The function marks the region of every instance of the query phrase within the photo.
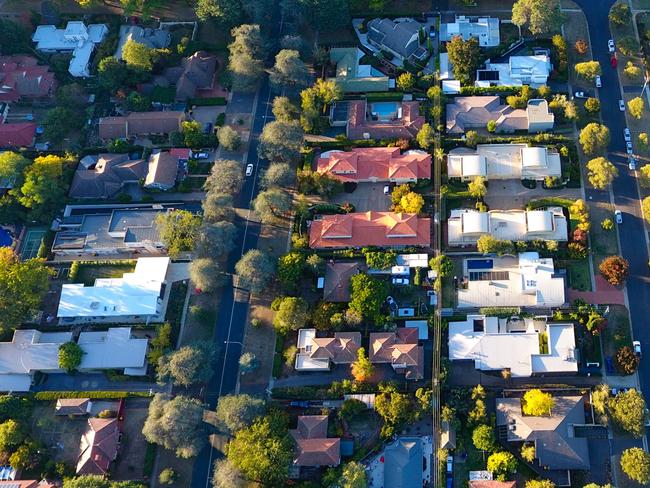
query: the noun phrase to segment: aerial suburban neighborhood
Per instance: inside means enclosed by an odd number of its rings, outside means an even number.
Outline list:
[[[13,488],[615,488],[650,487],[649,411],[643,395],[650,386],[650,13],[648,0],[0,0],[0,487]]]

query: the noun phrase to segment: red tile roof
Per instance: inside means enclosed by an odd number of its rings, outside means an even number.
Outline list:
[[[387,121],[367,120],[367,108],[366,101],[350,101],[348,107],[348,121],[347,134],[350,139],[359,139],[364,138],[364,134],[369,134],[370,138],[377,139],[404,138],[409,139],[415,137],[424,124],[425,120],[419,113],[419,102],[415,101],[401,102],[401,117],[395,120]]]
[[[401,154],[399,148],[355,148],[348,152],[338,151],[329,151],[326,158],[319,158],[316,170],[320,173],[326,173],[341,181],[414,181],[418,179],[431,178],[431,155],[422,151],[411,151]]]
[[[486,480],[473,480],[469,482],[469,487],[472,488],[516,488],[518,482],[514,481],[508,481]]]
[[[111,462],[116,459],[118,447],[120,430],[117,419],[108,419],[93,418],[88,419],[89,429],[82,435],[80,447],[80,453],[77,464],[76,474],[92,474],[103,475],[107,473]]]
[[[390,212],[370,212],[335,215],[324,215],[318,220],[312,221],[310,231],[310,247],[317,249],[330,248],[341,248],[371,246],[382,246],[386,247],[399,246],[429,246],[430,239],[431,222],[429,218],[421,218],[414,214]]]
[[[357,352],[361,343],[361,336],[360,332],[336,332],[333,338],[312,338],[312,350],[310,354],[310,358],[329,359],[336,364],[349,364],[353,362],[357,359]]]
[[[299,466],[336,466],[340,464],[340,438],[327,438],[328,415],[315,415],[313,416],[298,416],[297,429],[290,430],[290,434],[294,439],[296,443],[296,456],[293,463]]]
[[[37,98],[47,98],[53,96],[56,90],[57,84],[54,73],[49,71],[49,66],[39,66],[37,59],[29,56],[0,56],[0,101],[10,102],[14,102],[24,98],[36,99]]]
[[[166,134],[182,131],[181,124],[185,117],[185,113],[180,111],[150,111],[148,112],[131,112],[128,116],[105,117],[101,118],[99,122],[99,137],[102,139],[115,139],[133,137],[154,134]]]
[[[37,125],[34,123],[26,122],[24,123],[20,123],[0,124],[0,148],[11,147],[29,147],[33,145]]]
[[[418,379],[423,377],[423,347],[418,345],[418,328],[398,328],[395,332],[377,333],[371,333],[369,338],[370,344],[369,358],[371,362],[378,363],[389,363],[403,371],[408,379]]]
[[[360,272],[360,267],[358,262],[329,262],[326,266],[323,294],[323,300],[327,302],[348,302],[350,299],[350,281],[352,277]]]
[[[0,481],[0,487],[13,488],[55,488],[56,485],[43,480],[39,481],[33,480],[7,480],[5,481]]]

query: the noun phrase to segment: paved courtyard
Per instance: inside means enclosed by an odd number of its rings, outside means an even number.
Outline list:
[[[384,183],[359,183],[357,187],[352,193],[342,192],[335,196],[331,201],[341,204],[348,202],[354,205],[356,212],[365,212],[370,210],[377,211],[386,211],[390,210],[391,202],[391,196],[384,194]]]

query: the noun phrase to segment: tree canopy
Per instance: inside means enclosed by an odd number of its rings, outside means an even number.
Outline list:
[[[242,474],[229,459],[223,458],[215,462],[212,480],[212,488],[246,488],[247,483]]]
[[[604,152],[610,141],[610,131],[606,126],[596,123],[588,123],[581,131],[579,137],[579,141],[584,152],[588,155],[593,155]]]
[[[371,378],[374,372],[374,367],[367,356],[363,347],[360,347],[357,352],[357,360],[351,364],[351,371],[352,375],[356,381],[362,382],[366,381]]]
[[[284,335],[293,330],[298,330],[304,326],[308,318],[308,304],[303,298],[297,297],[285,297],[280,300],[278,309],[274,317],[273,322],[274,327],[279,333]]]
[[[265,289],[267,285],[273,277],[275,273],[275,261],[269,256],[256,249],[247,251],[237,263],[235,267],[236,272],[243,286],[249,287],[252,292],[258,293]]]
[[[197,0],[195,8],[195,13],[199,19],[205,21],[209,19],[213,19],[227,26],[236,25],[241,19],[243,11],[241,0]]]
[[[474,445],[478,450],[487,451],[491,451],[494,447],[495,443],[495,439],[494,430],[491,425],[483,424],[479,424],[474,430],[472,434],[472,440]]]
[[[291,184],[295,178],[295,172],[288,163],[281,163],[271,163],[267,169],[263,173],[260,184],[265,188],[280,187],[285,187]]]
[[[589,81],[594,81],[597,76],[601,75],[601,67],[599,61],[588,61],[586,62],[576,63],[574,67],[576,74],[585,79]]]
[[[608,405],[609,411],[612,418],[619,426],[636,437],[642,437],[645,431],[645,423],[647,419],[646,404],[641,393],[634,389],[627,390],[629,391],[619,393],[614,397],[609,400]]]
[[[300,58],[300,54],[297,50],[289,49],[281,49],[275,57],[275,64],[269,76],[271,83],[277,86],[294,85],[306,85],[308,81],[309,77],[307,66]]]
[[[635,447],[624,450],[620,460],[621,467],[624,473],[631,479],[643,485],[648,485],[650,482],[650,455],[641,448]]]
[[[65,370],[69,373],[77,369],[81,363],[84,353],[81,347],[75,342],[69,341],[59,346],[58,353],[58,364],[60,368]]]
[[[150,48],[144,44],[137,42],[132,39],[128,39],[125,43],[122,49],[122,58],[128,66],[146,71],[151,71],[157,59],[158,55],[156,49]]]
[[[39,156],[24,170],[24,177],[21,187],[10,189],[10,194],[14,196],[21,205],[30,210],[29,215],[32,220],[47,221],[60,207],[65,198],[65,189],[62,181],[63,167],[66,162],[64,158],[55,155]]]
[[[351,299],[349,303],[349,308],[357,313],[366,320],[377,322],[381,316],[381,308],[385,301],[388,293],[388,290],[385,282],[362,273],[352,276],[351,281]]]
[[[253,202],[253,207],[255,211],[259,215],[260,219],[263,223],[272,222],[278,217],[284,217],[291,209],[291,196],[285,191],[279,188],[270,188],[259,193]]]
[[[645,108],[645,103],[643,97],[635,97],[627,102],[628,110],[631,116],[637,119],[642,119]]]
[[[210,174],[204,185],[205,190],[210,194],[225,194],[233,196],[238,194],[241,190],[244,178],[241,163],[231,160],[219,159],[213,165]]]
[[[435,140],[435,132],[429,123],[425,123],[419,131],[416,137],[418,144],[421,148],[425,150],[429,150],[433,147]]]
[[[615,177],[618,176],[618,170],[610,161],[603,157],[598,157],[587,162],[588,178],[590,183],[597,189],[604,189],[611,184]]]
[[[216,417],[221,426],[229,432],[234,433],[250,426],[256,418],[262,415],[265,410],[265,403],[263,399],[258,398],[245,394],[233,394],[220,397],[216,409]]]
[[[629,269],[629,264],[627,260],[620,256],[609,256],[599,263],[599,270],[602,276],[611,284],[615,286],[619,286],[622,285],[627,277]]]
[[[284,96],[278,96],[274,98],[272,106],[272,112],[276,120],[284,122],[290,122],[294,121],[298,118],[299,112],[298,107],[294,104],[291,101],[288,97]]]
[[[184,252],[192,251],[195,246],[201,224],[201,217],[186,210],[173,210],[168,212],[159,214],[156,218],[156,223],[160,236],[161,240],[167,249],[169,256],[175,258]]]
[[[507,476],[516,471],[517,465],[517,460],[512,453],[505,451],[499,451],[501,452],[496,452],[490,455],[487,460],[487,470],[492,472],[497,476]]]
[[[220,263],[209,257],[202,258],[200,257],[195,259],[191,262],[189,271],[191,280],[196,288],[209,294],[222,285],[225,279],[225,275],[222,273],[222,269]]]
[[[412,402],[408,394],[399,393],[392,384],[387,386],[380,386],[380,394],[376,396],[375,409],[376,411],[384,421],[381,431],[382,438],[390,438],[395,433],[401,430],[402,426],[413,418],[414,411]]]
[[[517,0],[512,9],[512,22],[519,27],[527,26],[533,35],[542,34],[560,30],[564,17],[560,9],[560,4],[559,0]]]
[[[555,403],[551,394],[544,392],[539,389],[530,389],[524,395],[522,401],[522,411],[525,415],[538,416],[549,416]]]
[[[263,59],[265,52],[265,44],[260,31],[260,26],[256,24],[243,24],[232,29],[231,34],[233,41],[228,47],[230,52],[229,61],[229,69],[232,73],[233,87],[240,90],[247,91],[252,91],[263,74]]]
[[[463,84],[468,84],[471,80],[480,64],[481,60],[481,56],[478,38],[472,37],[466,41],[460,36],[455,36],[447,44],[447,50],[450,64],[454,67],[452,69],[455,78]]]
[[[304,134],[300,125],[295,122],[283,122],[275,120],[265,125],[260,136],[259,154],[263,157],[273,161],[282,161],[287,162],[296,161],[300,156],[300,150],[302,147]]]
[[[219,128],[217,135],[219,143],[221,146],[230,151],[234,151],[240,148],[241,142],[241,138],[237,131],[230,126],[226,125]]]
[[[207,342],[195,342],[197,343],[188,344],[159,358],[157,373],[158,381],[163,383],[169,379],[176,385],[184,386],[186,387],[196,383],[205,383],[210,379],[213,373],[212,364],[212,359],[214,355],[214,348],[212,344]]]

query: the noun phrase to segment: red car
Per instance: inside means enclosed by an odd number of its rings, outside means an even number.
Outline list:
[[[617,68],[617,59],[615,55],[611,57],[610,62],[613,69]]]

